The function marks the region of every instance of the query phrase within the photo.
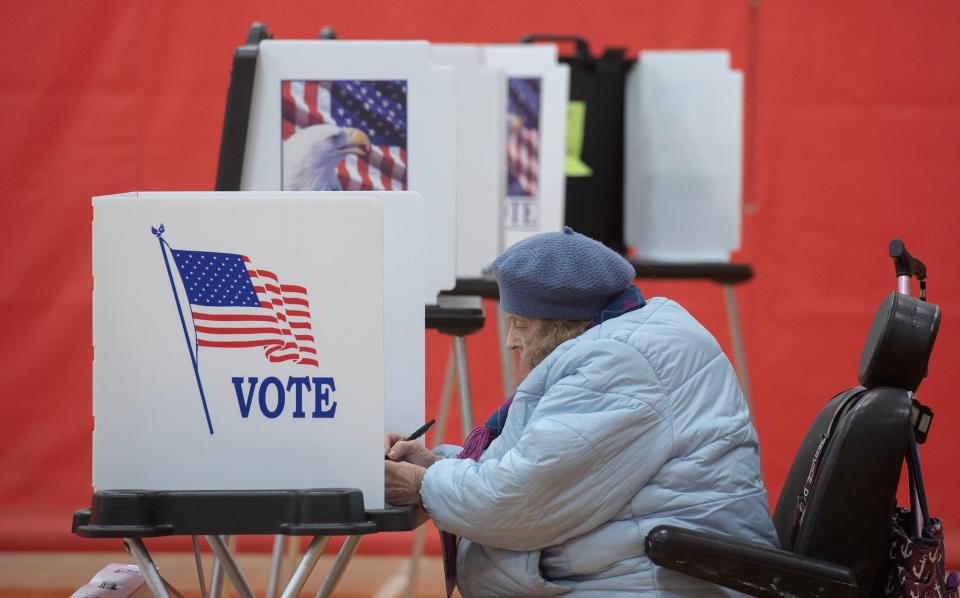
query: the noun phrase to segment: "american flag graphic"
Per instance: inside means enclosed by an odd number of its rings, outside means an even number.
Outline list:
[[[364,81],[357,80],[316,81],[286,80],[281,82],[282,120],[282,139],[286,140],[297,131],[308,126],[325,123],[358,129],[364,132],[370,140],[370,153],[366,156],[348,155],[337,165],[337,173],[342,190],[406,190],[408,162],[407,147],[407,83],[403,80]]]
[[[270,271],[254,267],[248,257],[239,254],[197,251],[175,250],[170,250],[182,280],[190,306],[198,347],[233,348],[263,347],[265,357],[271,362],[291,362],[306,365],[318,366],[316,350],[312,331],[307,289],[302,286],[281,283],[277,275]]]
[[[508,196],[535,196],[538,190],[540,134],[539,129],[541,92],[541,80],[537,78],[509,78],[508,83],[507,164],[507,177]]]

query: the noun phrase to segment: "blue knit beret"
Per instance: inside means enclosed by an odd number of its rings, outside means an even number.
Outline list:
[[[492,269],[499,286],[501,307],[507,312],[520,316],[553,320],[586,320],[595,318],[611,299],[631,285],[635,275],[635,269],[627,260],[601,243],[565,227],[563,232],[542,233],[528,238],[510,247],[493,262]]]

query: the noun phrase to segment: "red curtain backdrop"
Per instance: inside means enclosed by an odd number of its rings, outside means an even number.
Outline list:
[[[960,265],[960,69],[960,5],[952,0],[911,3],[872,0],[787,2],[666,0],[583,2],[548,0],[426,1],[350,3],[292,1],[279,3],[118,0],[0,2],[6,21],[0,64],[0,183],[3,187],[0,241],[8,273],[1,291],[3,410],[0,419],[0,546],[1,550],[107,548],[106,544],[71,537],[70,513],[88,504],[91,490],[91,196],[138,190],[212,190],[232,55],[254,20],[264,21],[279,39],[313,39],[323,25],[334,26],[342,38],[425,39],[437,42],[511,42],[530,32],[579,34],[597,47],[730,49],[735,67],[747,72],[747,135],[742,249],[735,259],[754,265],[755,280],[737,289],[765,477],[773,504],[806,427],[831,394],[855,383],[859,355],[874,308],[895,283],[885,251],[887,240],[898,235],[930,267],[930,297],[944,308],[940,338],[920,397],[937,411],[931,440],[922,447],[931,510],[946,520],[948,559],[960,564],[960,469],[957,465],[960,373]],[[678,299],[730,349],[721,290],[708,282],[642,282],[644,293]],[[468,340],[477,422],[502,399],[494,326]],[[428,411],[435,413],[449,345],[444,337],[430,334],[427,359]],[[384,534],[364,541],[365,551],[406,550],[408,537]],[[453,418],[448,440],[456,440],[460,424]]]

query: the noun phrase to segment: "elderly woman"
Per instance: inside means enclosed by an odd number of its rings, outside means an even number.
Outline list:
[[[671,596],[718,596],[731,593],[715,586],[653,565],[644,553],[644,538],[653,526],[669,524],[727,534],[749,541],[777,545],[759,467],[757,436],[733,370],[714,338],[677,303],[660,297],[645,301],[633,284],[634,270],[628,262],[599,243],[567,228],[562,232],[537,235],[512,246],[492,264],[510,324],[507,344],[530,370],[514,395],[458,448],[443,445],[432,452],[392,434],[386,440],[392,462],[386,462],[387,501],[393,504],[420,504],[442,532],[448,592],[456,582],[464,596],[628,595]]]

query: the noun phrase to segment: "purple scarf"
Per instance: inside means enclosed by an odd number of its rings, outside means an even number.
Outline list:
[[[477,461],[494,440],[502,433],[515,393],[512,393],[506,400],[488,419],[483,425],[475,428],[466,438],[461,452],[457,455],[457,459],[471,459]],[[593,323],[595,325],[645,306],[645,300],[637,287],[632,285],[611,300],[601,311]],[[447,596],[451,596],[456,583],[456,560],[459,537],[454,534],[440,531]]]

